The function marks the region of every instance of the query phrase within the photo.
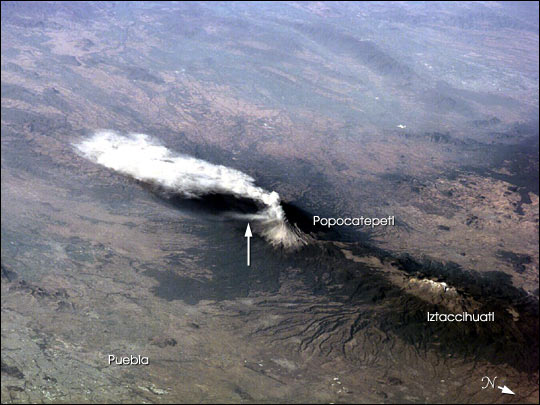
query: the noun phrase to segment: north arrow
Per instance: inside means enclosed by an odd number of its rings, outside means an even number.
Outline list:
[[[249,223],[248,223],[245,234],[245,236],[247,239],[247,266],[250,266],[250,239],[252,236],[252,234]]]
[[[502,387],[498,386],[498,389],[501,389],[501,393],[504,394],[514,395],[516,394],[512,391],[505,385],[506,386]]]

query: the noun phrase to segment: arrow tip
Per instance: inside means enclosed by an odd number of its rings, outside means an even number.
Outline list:
[[[505,384],[504,387],[497,387],[501,389],[501,393],[504,394],[515,395],[515,393],[509,389]]]
[[[250,225],[248,222],[244,237],[252,237],[252,233],[251,230]]]

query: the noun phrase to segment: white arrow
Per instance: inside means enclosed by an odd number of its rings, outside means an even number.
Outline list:
[[[252,234],[249,223],[248,223],[245,234],[245,236],[247,239],[247,266],[250,266],[250,239],[252,236]]]
[[[502,387],[498,386],[498,389],[501,389],[501,393],[504,394],[514,395],[516,394],[512,391],[505,385],[506,386]]]

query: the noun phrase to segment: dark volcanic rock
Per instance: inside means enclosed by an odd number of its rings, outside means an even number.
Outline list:
[[[13,271],[8,269],[5,265],[2,264],[1,267],[1,277],[2,279],[6,279],[8,281],[12,281],[16,279],[17,279],[18,276],[16,272]]]
[[[155,336],[157,337],[153,337],[150,341],[151,344],[157,346],[161,348],[164,348],[168,346],[175,346],[177,345],[177,341],[173,338],[161,336]]]
[[[24,378],[24,374],[15,366],[11,366],[7,365],[2,359],[1,364],[1,373],[6,375],[12,377],[19,379],[23,379]]]

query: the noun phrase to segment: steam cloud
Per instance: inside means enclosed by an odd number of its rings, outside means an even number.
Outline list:
[[[260,230],[263,237],[273,245],[291,249],[297,248],[308,243],[308,236],[304,234],[295,226],[290,226],[280,203],[280,197],[275,191],[269,192],[260,187],[255,186],[255,180],[243,172],[221,165],[215,165],[200,159],[174,153],[146,134],[121,135],[111,131],[101,131],[76,146],[83,156],[99,164],[146,183],[158,186],[170,192],[180,194],[188,198],[198,198],[202,196],[215,193],[232,195],[236,197],[249,198],[262,207],[260,211],[254,214],[231,214],[233,217],[253,221],[261,225]]]

